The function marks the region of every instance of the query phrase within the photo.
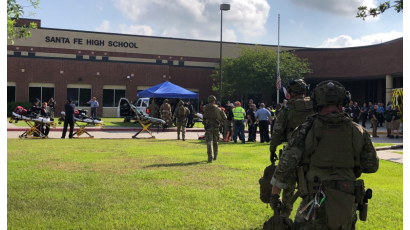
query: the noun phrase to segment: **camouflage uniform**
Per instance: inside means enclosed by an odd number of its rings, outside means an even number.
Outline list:
[[[207,147],[208,163],[212,163],[212,160],[217,160],[218,151],[219,129],[221,122],[226,120],[227,118],[224,112],[215,104],[209,104],[203,107],[203,122],[205,129],[205,136]],[[211,95],[208,99],[209,103],[216,101],[215,97]]]
[[[273,127],[270,145],[271,159],[272,164],[274,164],[276,156],[275,152],[278,146],[284,141],[290,138],[291,133],[293,132],[295,128],[305,122],[306,117],[314,113],[312,102],[310,102],[310,97],[297,96],[297,97],[290,99],[285,107],[281,110]],[[289,216],[293,209],[293,204],[289,204],[289,200],[293,197],[295,189],[295,184],[288,187],[282,194],[282,199],[284,206],[281,211]],[[290,80],[295,83],[288,83],[287,89],[289,93],[293,92],[296,94],[306,94],[306,83],[302,80]],[[296,177],[296,174],[292,175]]]
[[[167,124],[170,128],[172,125],[172,121],[171,117],[172,117],[171,107],[168,103],[168,101],[169,100],[165,99],[163,104],[161,105],[160,109],[161,115],[161,119],[167,122]]]
[[[183,102],[181,101],[180,101],[174,112],[173,117],[173,119],[176,119],[177,133],[178,141],[180,138],[180,133],[182,128],[182,138],[184,142],[185,140],[185,135],[187,123],[187,117],[190,113],[189,109],[183,106]],[[183,110],[184,115],[183,116],[179,116],[179,110]]]
[[[157,104],[156,105],[155,101],[151,101],[153,102],[149,105],[149,116],[151,117],[158,118],[158,114],[159,108]]]
[[[320,114],[308,116],[305,123],[299,126],[292,134],[276,168],[271,184],[280,189],[292,188],[298,179],[298,190],[306,190],[304,195],[299,194],[302,200],[295,216],[295,229],[309,230],[314,229],[353,229],[357,220],[356,210],[358,205],[355,198],[357,182],[361,180],[356,180],[362,173],[373,173],[377,171],[379,166],[379,160],[369,135],[364,128],[354,122],[344,114],[334,112],[327,114]],[[301,214],[298,212],[312,199],[319,188],[319,184],[323,185],[326,198],[323,205],[310,214],[310,218],[306,219],[310,207]],[[335,205],[336,200],[350,199],[350,205]],[[302,170],[305,178],[295,177],[295,170]],[[335,199],[331,196],[336,192],[340,193]],[[316,88],[323,86],[321,82]],[[324,84],[329,83],[327,80]],[[335,85],[337,82],[332,81]]]

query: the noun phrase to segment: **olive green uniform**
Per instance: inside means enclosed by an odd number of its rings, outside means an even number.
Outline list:
[[[283,108],[280,112],[273,128],[273,132],[271,138],[270,148],[271,156],[271,162],[274,163],[273,154],[276,150],[277,146],[281,144],[284,141],[289,139],[291,134],[294,130],[298,126],[305,122],[307,116],[315,113],[313,109],[312,103],[309,97],[296,97],[288,101],[287,106]],[[282,212],[287,214],[289,216],[293,209],[293,204],[289,204],[289,200],[293,197],[295,189],[295,184],[294,184],[283,191],[282,196],[282,200],[284,204],[284,208],[282,208]]]
[[[149,105],[148,109],[149,107],[149,113],[150,117],[158,118],[159,107],[158,106],[155,102],[153,102]]]
[[[332,194],[339,194],[336,198],[343,201],[347,200],[350,201],[354,200],[355,182],[360,173],[357,173],[356,169],[361,168],[363,173],[373,173],[377,171],[379,166],[379,160],[369,135],[364,128],[354,122],[344,114],[331,113],[324,115],[313,115],[308,117],[307,122],[298,127],[292,135],[285,150],[282,155],[271,182],[271,184],[281,189],[285,189],[294,185],[297,179],[294,175],[295,171],[299,165],[307,165],[308,170],[305,172],[308,194],[303,197],[295,217],[295,229],[334,229],[333,222],[328,218],[338,215],[336,219],[348,216],[349,220],[341,223],[336,229],[353,229],[357,220],[356,213],[357,203],[349,202],[346,201],[346,206],[340,208],[333,206],[334,210],[327,210],[334,201]],[[324,191],[327,196],[324,204],[316,212],[315,220],[310,219],[306,221],[307,211],[300,213],[299,212],[313,197],[317,190],[317,186],[321,183],[325,184]],[[315,183],[315,176],[319,181]]]
[[[172,118],[171,106],[167,103],[166,102],[162,104],[160,108],[161,115],[161,119],[167,122],[168,126],[171,127],[172,125],[172,121],[171,116]]]
[[[182,105],[178,105],[175,110],[174,112],[173,119],[176,119],[177,133],[177,137],[178,141],[180,138],[180,134],[182,128],[182,139],[185,140],[186,127],[187,123],[187,118],[190,113],[189,109],[185,107]]]
[[[212,163],[212,160],[216,160],[218,153],[219,128],[221,124],[221,122],[225,121],[227,118],[224,112],[216,105],[209,104],[203,107],[203,122],[205,130],[205,137],[207,146],[208,162],[208,163]]]

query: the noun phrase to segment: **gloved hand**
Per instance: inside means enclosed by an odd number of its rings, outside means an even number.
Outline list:
[[[270,204],[270,208],[271,206],[272,210],[276,209],[278,205],[281,201],[280,199],[280,195],[276,194],[272,194],[274,195],[271,195]]]
[[[276,154],[276,153],[271,151],[270,156],[270,160],[273,165],[274,165],[276,160],[278,160],[278,158]]]

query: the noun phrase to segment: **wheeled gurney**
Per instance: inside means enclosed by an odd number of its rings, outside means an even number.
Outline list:
[[[48,138],[48,131],[46,132],[45,133],[41,132],[41,128],[42,126],[47,130],[49,130],[51,127],[55,128],[56,126],[53,119],[47,117],[43,117],[38,114],[33,112],[26,114],[22,115],[15,112],[13,112],[13,116],[10,119],[9,123],[15,122],[16,123],[19,121],[24,121],[30,128],[26,130],[23,134],[19,135],[19,138]]]
[[[105,128],[105,124],[99,118],[95,118],[87,117],[87,111],[85,110],[76,110],[74,120],[75,118],[74,124],[80,128],[79,130],[73,133],[73,136],[78,136],[75,138],[94,138],[94,136],[90,135],[85,129],[88,125],[92,124],[98,126],[100,126],[102,130],[103,129]],[[65,119],[65,113],[63,110],[61,113],[62,116],[59,119],[58,123],[61,124]],[[79,137],[85,133],[85,134],[89,135],[85,137]],[[79,124],[80,122],[86,124]]]

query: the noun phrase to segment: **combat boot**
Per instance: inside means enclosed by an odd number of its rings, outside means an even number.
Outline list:
[[[212,163],[212,154],[208,154],[208,159],[207,163]]]
[[[178,135],[177,140],[180,140],[180,136],[179,137]]]
[[[214,154],[213,160],[217,160],[217,155],[219,154],[215,153]]]

